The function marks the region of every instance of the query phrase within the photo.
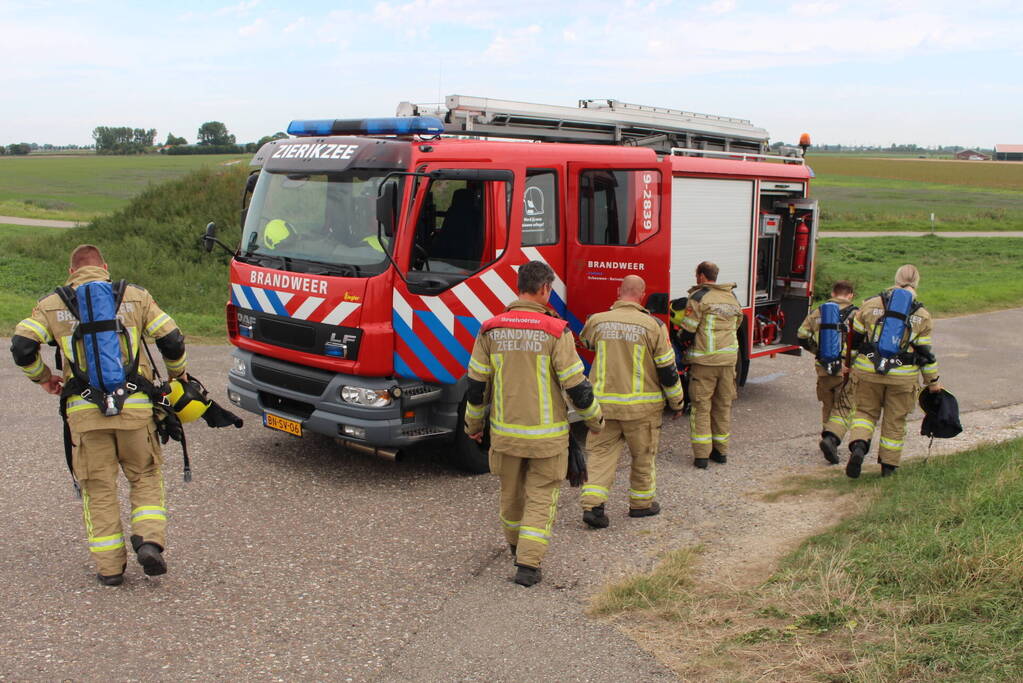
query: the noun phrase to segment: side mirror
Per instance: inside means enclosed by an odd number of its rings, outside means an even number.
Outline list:
[[[383,226],[383,233],[388,237],[393,237],[395,229],[397,210],[397,184],[393,182],[389,182],[382,185],[376,200],[376,216],[378,223]]]
[[[216,240],[215,233],[216,235],[216,226],[215,222],[209,222],[206,227],[203,239],[203,248],[207,253],[211,253]]]

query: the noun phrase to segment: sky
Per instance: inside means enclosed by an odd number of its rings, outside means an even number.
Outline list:
[[[203,121],[222,120],[241,143],[285,129],[291,119],[391,116],[400,101],[436,102],[455,94],[574,106],[579,99],[607,99],[743,118],[770,131],[772,141],[794,142],[806,131],[816,144],[902,144],[984,146],[1023,142],[1023,7],[1021,0],[805,0],[762,2],[747,0],[588,0],[581,2],[546,0],[393,0],[376,2],[240,0],[236,1],[118,2],[0,0],[0,143],[92,144],[91,131],[101,125],[155,128],[160,142],[169,132],[193,142]]]

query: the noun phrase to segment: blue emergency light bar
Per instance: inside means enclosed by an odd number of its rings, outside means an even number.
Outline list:
[[[443,124],[438,118],[429,116],[376,118],[362,119],[312,120],[293,120],[288,127],[288,134],[294,136],[359,135],[437,135],[443,132]]]

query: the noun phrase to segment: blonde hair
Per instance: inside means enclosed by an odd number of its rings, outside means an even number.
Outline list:
[[[911,264],[904,264],[896,272],[894,282],[897,287],[910,287],[914,289],[918,288],[920,277],[919,269]]]

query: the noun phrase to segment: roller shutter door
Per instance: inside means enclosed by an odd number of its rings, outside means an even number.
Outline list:
[[[735,293],[742,306],[749,306],[750,267],[753,214],[754,182],[749,180],[731,180],[676,177],[672,179],[670,285],[672,298],[682,296],[695,282],[695,268],[701,261],[710,260],[720,267],[718,282],[737,282]]]

